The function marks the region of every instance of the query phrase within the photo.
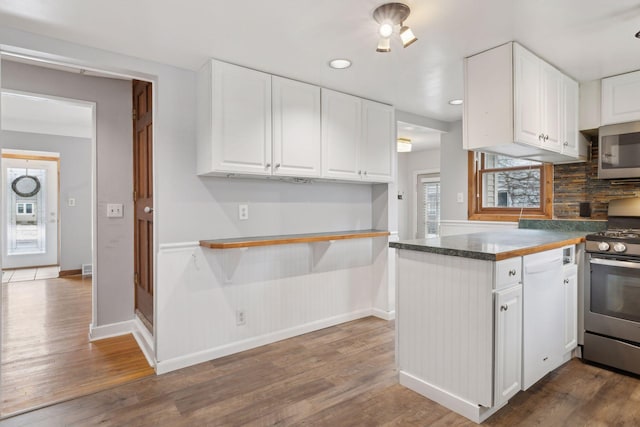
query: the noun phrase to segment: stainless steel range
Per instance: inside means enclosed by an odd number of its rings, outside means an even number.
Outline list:
[[[608,230],[586,236],[586,246],[587,258],[590,274],[585,274],[585,306],[584,319],[585,331],[583,353],[584,359],[603,364],[640,375],[640,198],[615,199],[609,203],[608,216]]]

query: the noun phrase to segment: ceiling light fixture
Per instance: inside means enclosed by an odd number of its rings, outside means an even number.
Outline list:
[[[397,140],[397,152],[411,152],[412,150],[411,140],[410,138],[398,137]]]
[[[640,31],[638,31],[635,35],[635,37],[640,39]]]
[[[334,69],[345,69],[351,66],[352,64],[351,60],[340,58],[336,58],[338,59],[334,59],[329,62],[329,66]]]
[[[376,8],[373,13],[374,20],[380,24],[379,31],[380,37],[376,51],[381,52],[390,52],[390,38],[393,33],[395,26],[400,25],[399,33],[404,49],[418,40],[409,27],[404,25],[404,21],[409,17],[410,9],[407,5],[400,3],[387,3]]]
[[[454,99],[447,102],[451,105],[459,105],[463,104],[463,100],[461,99]]]

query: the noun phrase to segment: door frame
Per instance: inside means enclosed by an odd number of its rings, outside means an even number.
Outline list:
[[[56,162],[56,172],[57,176],[56,191],[57,206],[56,213],[57,227],[56,246],[56,263],[60,265],[61,247],[61,225],[60,214],[61,210],[60,203],[60,156],[47,156],[44,151],[40,151],[15,149],[10,149],[0,148],[0,158],[6,159],[37,160]],[[5,209],[2,209],[2,213],[0,215],[0,224],[3,230],[5,230],[5,222],[8,218],[5,218]],[[7,237],[0,234],[0,241],[3,246],[3,251],[6,243],[4,239]],[[24,151],[24,153],[18,153],[15,151]],[[4,175],[0,181],[1,183],[4,179]],[[0,193],[0,194],[4,194],[4,189]],[[41,152],[41,155],[36,154]],[[0,170],[2,165],[0,163]],[[1,93],[6,91],[0,91]]]
[[[104,76],[132,80],[140,80],[152,82],[153,121],[152,126],[154,137],[158,134],[157,130],[158,92],[158,76],[135,70],[122,70],[105,65],[72,57],[65,57],[40,51],[2,44],[0,48],[0,62],[3,57],[10,57],[29,60],[39,63],[98,73]],[[92,269],[92,323],[89,327],[96,324],[98,299],[97,284],[99,276],[99,267],[97,261],[98,246],[97,241],[97,154],[96,150],[97,130],[97,114],[95,102],[85,101],[93,105],[92,122],[92,166]],[[157,258],[159,243],[157,222],[157,197],[154,197],[153,218],[154,223],[153,238],[154,277],[157,277]],[[152,354],[148,355],[147,348],[141,348],[144,354],[152,357],[151,361],[155,365],[157,349],[157,293],[154,292],[153,300],[154,310],[154,328],[152,336]],[[157,188],[156,158],[157,150],[153,150],[152,156],[153,186]],[[0,311],[3,307],[2,295],[0,291]],[[131,277],[131,288],[133,293],[133,277]],[[0,316],[0,331],[3,326]],[[0,87],[2,77],[0,66]],[[0,226],[0,239],[3,232]],[[135,319],[134,312],[131,317]],[[0,270],[2,265],[0,259]]]
[[[412,217],[411,234],[413,240],[418,233],[417,226],[418,216],[417,212],[418,196],[417,180],[419,175],[428,174],[440,174],[440,168],[434,168],[432,169],[416,170],[412,172],[412,184],[411,199]]]

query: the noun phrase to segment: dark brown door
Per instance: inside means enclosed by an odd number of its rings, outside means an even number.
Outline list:
[[[153,145],[152,124],[152,84],[147,82],[133,80],[133,106],[134,184],[135,223],[134,228],[134,261],[135,305],[136,311],[148,328],[152,331],[153,319],[153,296],[154,290],[153,259],[153,186],[152,149]]]

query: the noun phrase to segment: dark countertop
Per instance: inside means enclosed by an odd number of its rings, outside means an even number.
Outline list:
[[[563,232],[547,230],[515,229],[490,232],[484,232],[425,239],[408,240],[392,242],[388,245],[392,248],[419,251],[484,260],[495,261],[521,256],[580,243],[584,241],[584,236],[589,232]]]

